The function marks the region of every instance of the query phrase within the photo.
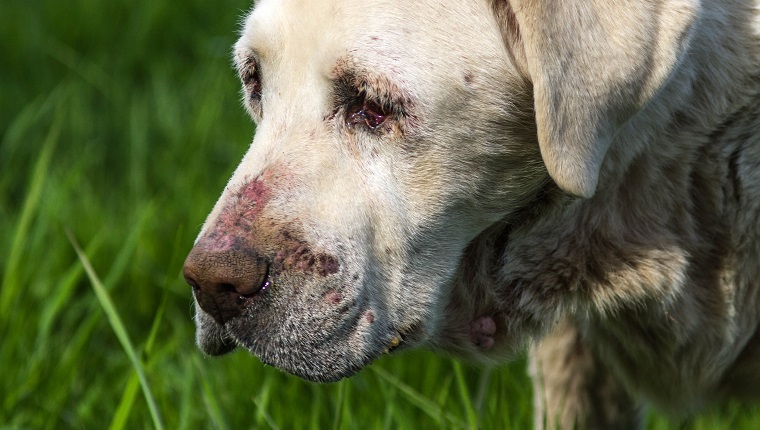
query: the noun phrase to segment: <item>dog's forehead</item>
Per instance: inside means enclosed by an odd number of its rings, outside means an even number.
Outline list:
[[[396,0],[377,0],[372,2],[347,0],[260,0],[247,18],[241,37],[236,46],[236,52],[254,52],[265,62],[277,62],[285,59],[291,68],[293,61],[302,64],[309,63],[327,73],[347,56],[369,67],[402,69],[417,65],[426,68],[441,66],[457,68],[456,56],[468,56],[490,42],[484,33],[491,32],[490,43],[499,44],[501,40],[486,2],[471,0],[426,0],[415,2]],[[471,9],[471,13],[461,13],[463,9]]]

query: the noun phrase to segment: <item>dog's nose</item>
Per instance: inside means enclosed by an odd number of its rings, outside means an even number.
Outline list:
[[[183,271],[186,282],[192,287],[199,306],[221,324],[241,314],[252,297],[267,285],[269,265],[267,261],[252,250],[242,247],[230,247],[221,249],[209,246],[201,239],[191,251],[185,262]]]

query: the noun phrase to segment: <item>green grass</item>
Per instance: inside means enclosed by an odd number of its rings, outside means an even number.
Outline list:
[[[213,3],[190,0],[184,3],[75,0],[65,2],[42,0],[4,3],[0,25],[0,234],[0,428],[167,428],[171,429],[226,428],[320,429],[325,428],[528,428],[531,421],[531,392],[523,361],[495,368],[480,368],[422,351],[384,358],[352,379],[329,385],[309,383],[281,373],[241,351],[220,359],[204,358],[195,347],[190,288],[181,280],[181,265],[201,224],[249,143],[254,129],[239,104],[238,82],[228,60],[242,14],[251,5],[246,1],[223,0]],[[760,411],[731,406],[687,424],[691,428],[760,428]],[[674,428],[674,423],[652,415],[650,428]]]

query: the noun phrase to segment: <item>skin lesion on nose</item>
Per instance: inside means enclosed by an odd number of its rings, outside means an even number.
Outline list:
[[[274,221],[269,217],[261,217],[271,194],[271,189],[265,180],[270,174],[244,183],[230,198],[219,214],[209,230],[205,232],[192,249],[185,262],[184,271],[186,280],[193,288],[198,305],[221,325],[238,316],[282,273],[294,272],[325,277],[339,272],[340,265],[337,258],[327,253],[315,251],[300,235]]]
[[[256,222],[260,217],[271,196],[271,189],[261,176],[257,178],[246,182],[230,198],[230,202],[223,208],[214,224],[211,235],[224,234],[228,232],[233,232],[232,236],[241,236],[252,231]]]

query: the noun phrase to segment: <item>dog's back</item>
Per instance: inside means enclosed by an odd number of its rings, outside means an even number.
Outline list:
[[[535,379],[538,423],[568,427],[578,423],[594,427],[625,427],[639,421],[642,406],[649,403],[678,415],[730,397],[757,397],[760,393],[760,65],[760,10],[746,1],[704,3],[689,54],[676,72],[668,90],[620,133],[618,148],[646,140],[641,152],[627,155],[622,148],[617,157],[631,162],[607,193],[599,193],[576,215],[599,223],[575,243],[593,244],[595,235],[610,255],[595,245],[576,252],[578,260],[604,265],[604,260],[628,262],[626,267],[606,267],[603,283],[609,283],[609,277],[620,276],[614,292],[602,292],[592,299],[597,305],[569,314],[533,351],[532,371]],[[647,127],[658,114],[669,118],[661,129]],[[624,299],[614,296],[633,278],[634,282]],[[640,291],[642,285],[656,286],[654,291]]]

